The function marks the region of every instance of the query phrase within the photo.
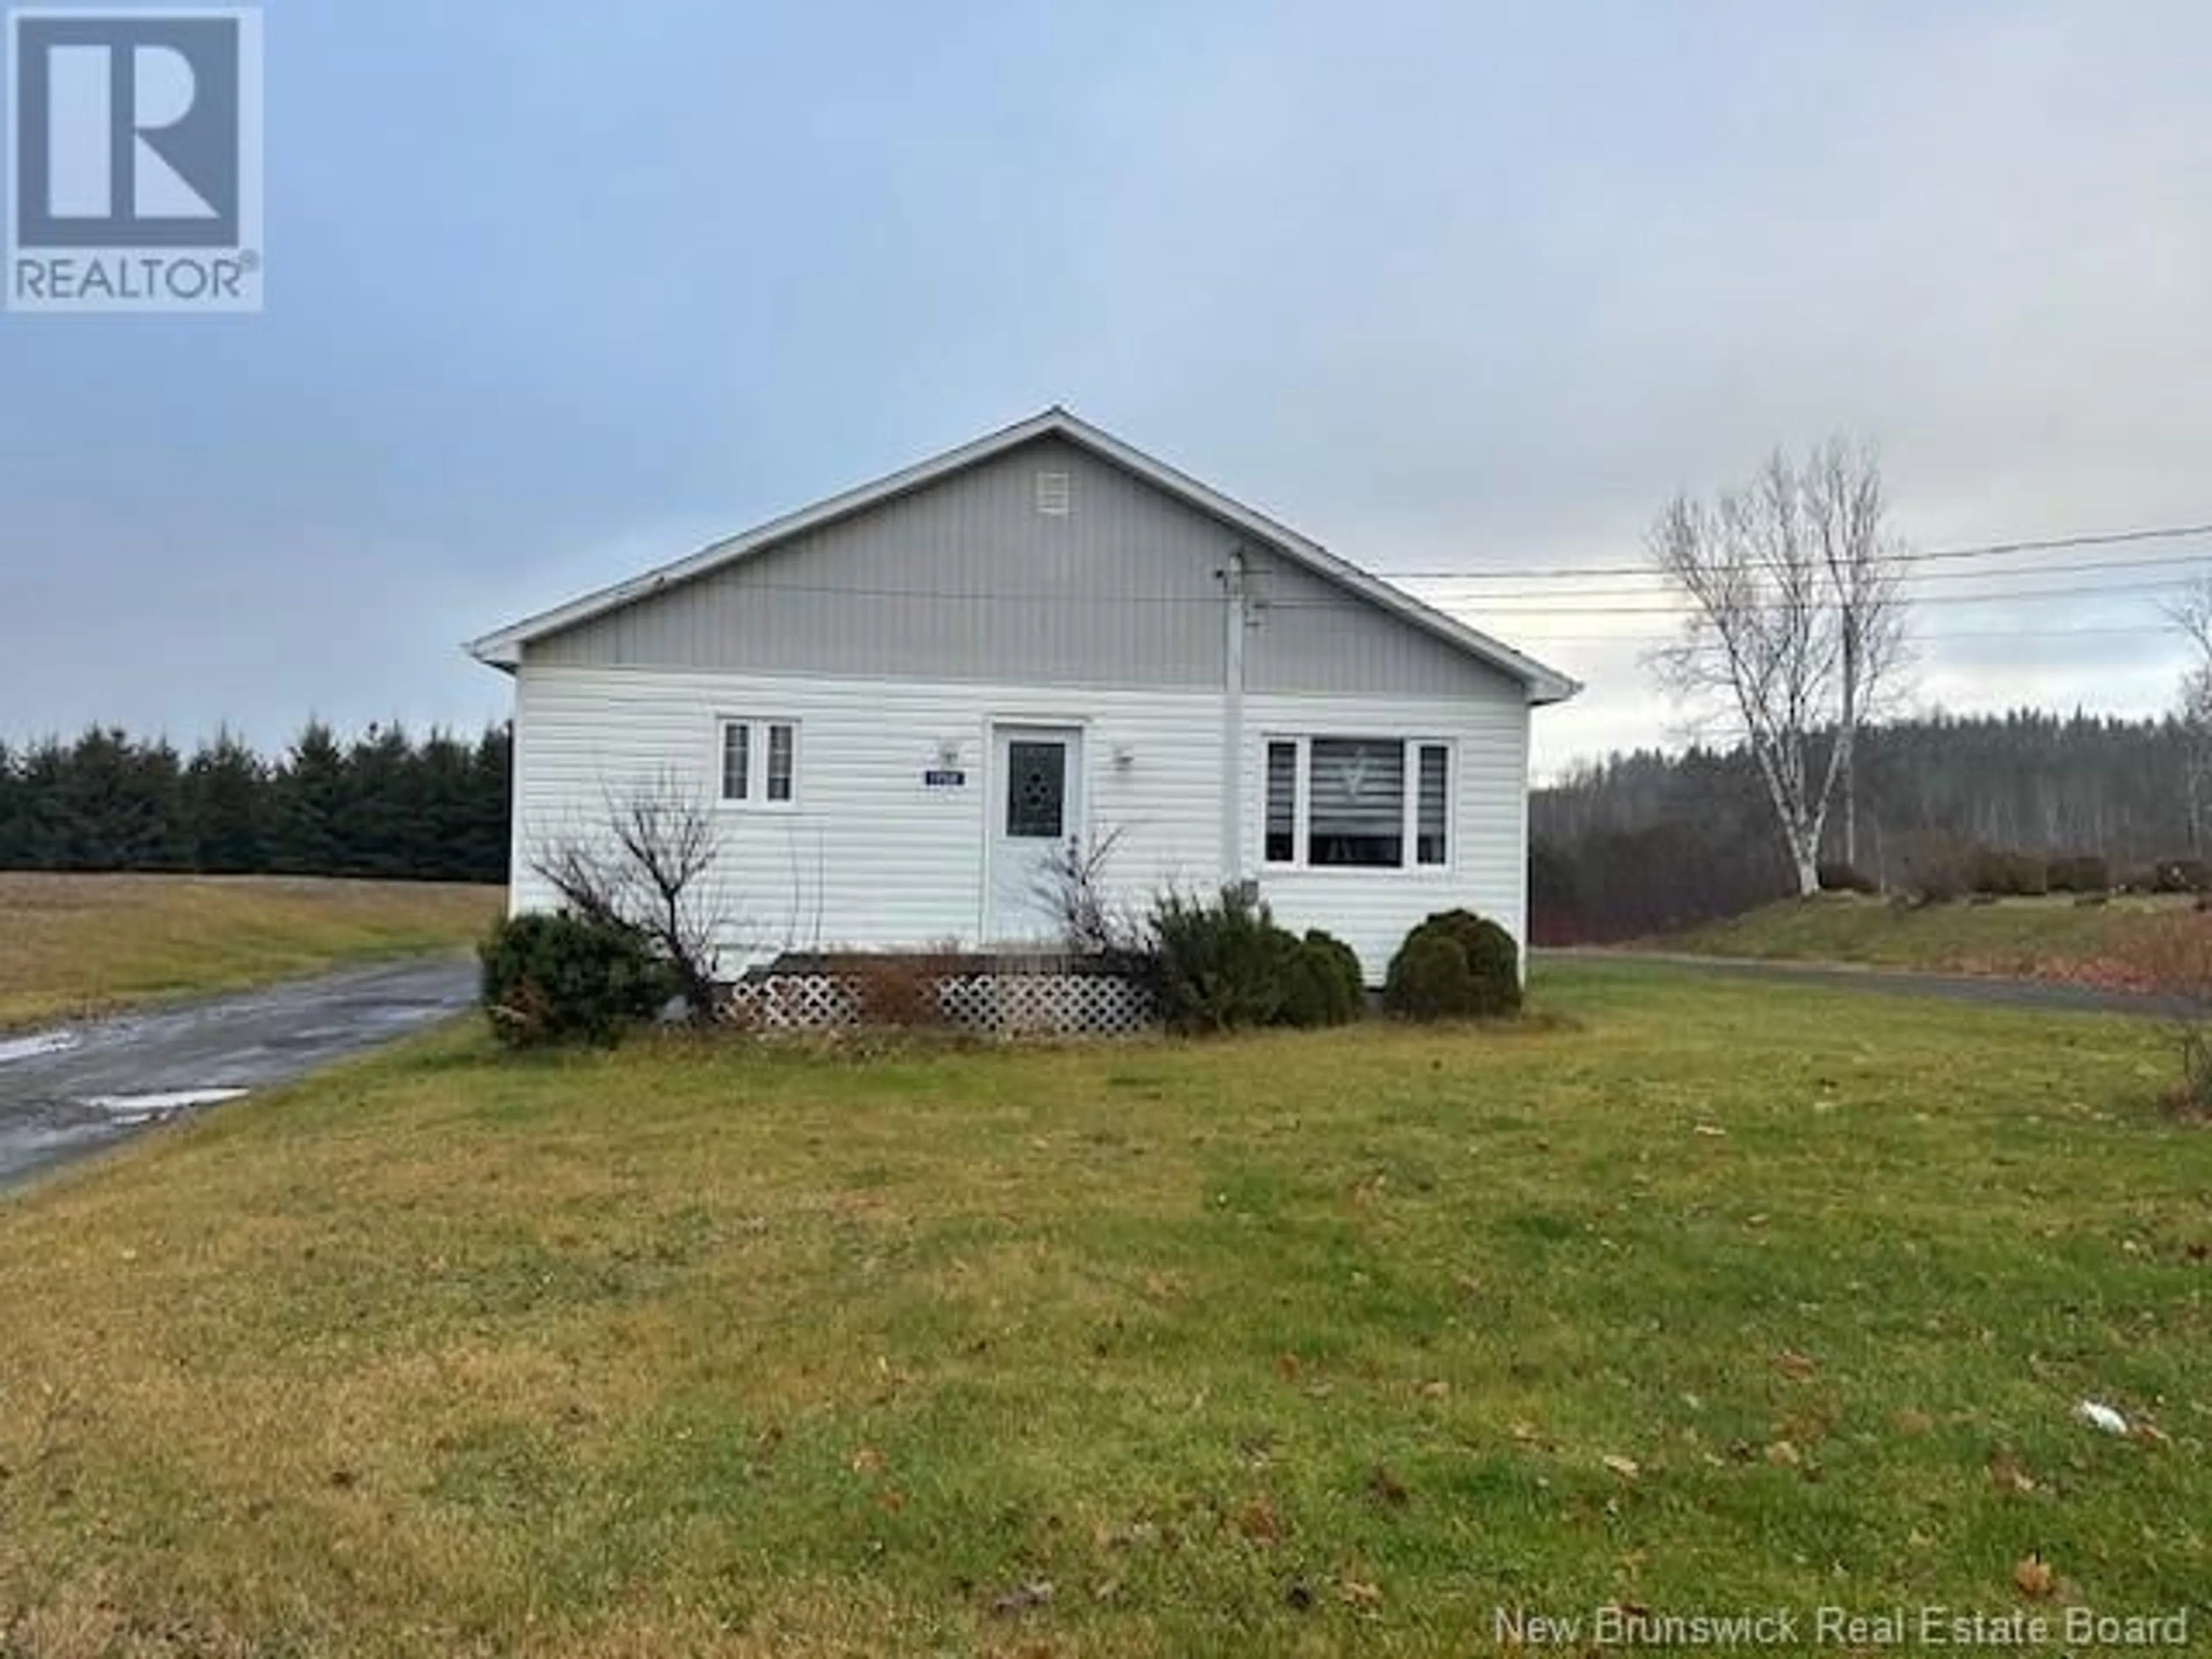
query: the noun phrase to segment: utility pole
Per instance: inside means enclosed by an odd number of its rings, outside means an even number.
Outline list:
[[[1243,880],[1243,714],[1245,640],[1248,623],[1247,562],[1243,548],[1233,549],[1220,575],[1225,587],[1224,628],[1225,667],[1223,707],[1221,856],[1222,882],[1236,885]]]

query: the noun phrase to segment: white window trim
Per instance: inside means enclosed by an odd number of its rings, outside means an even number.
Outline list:
[[[732,812],[787,813],[798,811],[803,793],[802,781],[804,737],[799,719],[780,714],[721,714],[714,720],[711,773],[714,799],[718,810]],[[788,799],[770,799],[767,794],[769,770],[770,727],[787,726],[792,733],[791,794]],[[725,793],[724,762],[729,728],[740,726],[749,728],[747,745],[747,793],[744,799],[732,799]]]
[[[1326,730],[1304,732],[1273,732],[1261,735],[1259,791],[1260,866],[1262,871],[1304,872],[1348,878],[1407,879],[1448,876],[1456,870],[1459,845],[1459,745],[1455,739],[1436,736],[1404,736]],[[1316,741],[1399,742],[1404,750],[1404,824],[1401,842],[1405,861],[1396,866],[1316,865],[1310,862],[1312,745]],[[1294,794],[1293,856],[1286,860],[1267,856],[1268,750],[1281,743],[1295,745],[1297,755]],[[1420,751],[1433,747],[1446,751],[1444,860],[1438,863],[1421,863],[1419,859]]]

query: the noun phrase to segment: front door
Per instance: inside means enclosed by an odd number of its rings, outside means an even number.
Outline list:
[[[1059,919],[1051,899],[1050,868],[1054,854],[1083,834],[1083,734],[1080,728],[1003,725],[994,728],[989,834],[988,939],[993,943],[1053,940],[1059,932]]]

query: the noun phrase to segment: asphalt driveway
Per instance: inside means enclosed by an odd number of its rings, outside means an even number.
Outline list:
[[[155,1124],[259,1089],[287,1082],[338,1059],[377,1047],[465,1011],[476,997],[477,969],[470,958],[456,956],[345,970],[312,979],[166,1009],[12,1036],[0,1036],[0,1190],[63,1162],[88,1154]]]

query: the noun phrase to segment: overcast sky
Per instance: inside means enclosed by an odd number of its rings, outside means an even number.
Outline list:
[[[1922,547],[2212,519],[2212,15],[2202,4],[1462,5],[734,6],[725,0],[281,2],[268,6],[268,311],[233,319],[0,316],[0,735],[117,722],[188,741],[224,720],[273,745],[305,717],[473,724],[505,712],[508,682],[459,654],[460,640],[1058,401],[1376,570],[1573,568],[1632,563],[1663,498],[1732,481],[1770,448],[1845,430],[1881,444],[1900,532]],[[2029,702],[2144,714],[2166,705],[2182,663],[2149,587],[2184,566],[2082,575],[2080,554],[2045,558],[2061,574],[1924,583],[1929,598],[2102,585],[2101,594],[1924,608],[1920,698],[1963,710]],[[1668,735],[1638,654],[1666,617],[1595,614],[1656,603],[1611,580],[1567,602],[1525,580],[1439,588],[1472,620],[1590,683],[1583,700],[1539,719],[1539,765]]]

